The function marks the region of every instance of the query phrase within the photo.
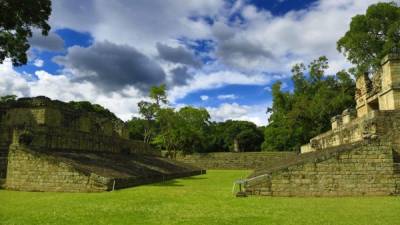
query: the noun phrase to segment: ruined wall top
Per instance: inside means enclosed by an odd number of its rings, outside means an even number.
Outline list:
[[[31,98],[21,98],[15,101],[10,101],[0,104],[0,123],[2,126],[13,127],[27,127],[31,128],[42,127],[61,128],[76,131],[99,134],[109,136],[118,136],[127,139],[128,137],[128,132],[123,121],[114,116],[111,116],[106,113],[98,112],[92,110],[82,109],[77,109],[73,104],[51,99],[43,96]]]

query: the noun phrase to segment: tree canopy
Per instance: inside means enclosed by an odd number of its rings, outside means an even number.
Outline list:
[[[13,65],[17,66],[22,65],[27,63],[27,55],[26,53],[30,46],[28,43],[28,38],[32,37],[32,29],[40,29],[43,35],[47,35],[50,28],[50,26],[47,22],[51,13],[51,0],[0,0],[0,64],[7,58],[11,58]]]
[[[352,18],[349,29],[343,37],[338,40],[337,45],[338,52],[343,52],[350,62],[357,66],[357,73],[360,74],[370,71],[375,71],[379,69],[382,58],[389,53],[393,52],[400,53],[400,9],[395,2],[389,3],[379,3],[369,6],[365,15],[357,15]]]
[[[273,102],[272,107],[268,109],[268,113],[271,113],[269,120],[269,125],[265,128],[264,135],[264,142],[262,146],[263,150],[272,151],[277,151],[298,150],[302,144],[308,143],[309,139],[321,133],[330,129],[330,118],[335,115],[340,114],[344,109],[355,106],[354,97],[355,85],[349,74],[345,71],[340,71],[334,76],[329,76],[324,73],[328,67],[328,59],[323,56],[308,65],[308,72],[304,64],[298,64],[294,66],[292,70],[293,92],[285,92],[281,90],[282,83],[278,82],[274,84],[272,90]]]
[[[166,88],[164,84],[150,89],[149,93],[150,101],[142,101],[138,103],[139,112],[143,118],[133,118],[127,122],[130,139],[140,139],[147,143],[151,144],[161,150],[166,150],[171,157],[175,156],[177,152],[187,153],[221,151],[232,151],[235,139],[239,145],[239,151],[259,151],[263,138],[262,132],[254,123],[246,121],[230,121],[216,123],[210,121],[210,115],[206,109],[188,106],[178,109],[176,109],[168,105]]]

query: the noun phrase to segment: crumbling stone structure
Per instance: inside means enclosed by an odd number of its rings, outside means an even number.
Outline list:
[[[331,118],[332,129],[311,139],[310,143],[301,147],[301,153],[298,157],[287,160],[282,160],[267,168],[257,170],[244,182],[247,194],[275,196],[342,196],[365,195],[400,195],[400,55],[390,54],[382,60],[382,69],[374,75],[371,80],[367,73],[357,78],[355,98],[356,102],[356,109],[347,109],[340,115]]]
[[[15,190],[34,191],[98,192],[111,190],[170,179],[180,177],[202,174],[204,171],[198,168],[166,159],[161,156],[149,146],[140,141],[129,140],[127,131],[122,121],[116,118],[110,118],[100,113],[78,110],[63,102],[51,100],[45,97],[37,97],[35,98],[23,98],[16,101],[0,105],[0,184],[3,188]]]

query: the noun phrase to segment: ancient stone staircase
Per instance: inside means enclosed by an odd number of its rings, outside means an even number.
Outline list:
[[[396,151],[393,151],[394,167],[394,172],[396,179],[396,194],[400,194],[400,153]]]
[[[256,171],[248,177],[245,183],[246,194],[255,195],[280,196],[340,196],[363,195],[391,195],[399,193],[399,177],[400,165],[392,152],[392,148],[384,143],[376,142],[363,141],[352,144],[339,146],[320,151],[298,155],[299,156],[279,161],[271,167]]]

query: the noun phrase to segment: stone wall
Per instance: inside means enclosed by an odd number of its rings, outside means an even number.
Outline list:
[[[151,155],[135,154],[93,153],[63,152],[46,152],[31,148],[27,146],[16,144],[11,144],[8,159],[7,178],[4,187],[11,190],[34,191],[71,192],[98,192],[129,187],[151,183],[160,182],[176,178],[199,175],[206,172],[196,167],[177,162],[161,157]]]
[[[196,167],[172,161],[161,157],[160,153],[141,141],[128,140],[127,131],[124,122],[104,111],[98,111],[92,108],[77,108],[72,105],[44,97],[35,98],[25,98],[0,104],[0,186],[8,189],[30,191],[97,192],[162,181],[173,178],[190,176],[204,173],[206,172]]]
[[[330,149],[319,152],[303,154],[303,158],[290,164],[282,164],[280,167],[265,171],[247,180],[246,190],[249,194],[275,196],[328,196],[381,195],[395,195],[399,194],[400,188],[400,178],[398,168],[398,164],[394,160],[392,146],[390,141],[373,141],[369,142],[363,142],[354,146],[342,146],[336,149]]]
[[[106,184],[110,182],[98,176],[80,171],[64,162],[62,162],[53,157],[30,150],[13,144],[10,148],[8,162],[7,178],[5,186],[7,189],[27,191],[55,191],[78,192],[96,192],[108,190],[110,187]]]
[[[219,153],[213,153],[193,154],[184,156],[179,154],[176,159],[176,160],[199,167],[205,169],[252,169],[268,167],[271,164],[277,160],[296,156],[298,154],[294,152],[242,152],[238,153],[228,152],[221,152]]]
[[[145,154],[160,155],[159,151],[155,151],[148,145],[141,141],[131,140],[100,134],[72,130],[61,127],[56,128],[46,127],[40,127],[31,131],[24,129],[15,129],[12,135],[16,138],[27,132],[33,137],[30,146],[37,149],[43,149],[47,151],[65,151],[88,152],[98,152],[121,153],[140,153]],[[20,140],[15,140],[12,142],[17,142]]]
[[[90,152],[133,153],[152,154],[159,155],[159,152],[153,150],[141,141],[128,140],[127,130],[123,122],[116,118],[107,117],[100,113],[78,110],[75,109],[69,104],[44,97],[37,97],[35,98],[23,98],[16,101],[0,105],[0,129],[7,130],[8,136],[12,136],[17,139],[22,135],[29,135],[32,140],[29,144],[32,148],[50,151],[69,151]],[[18,140],[13,140],[14,144],[20,141]],[[1,149],[1,136],[0,138],[0,151]]]
[[[348,123],[321,134],[311,139],[309,144],[302,146],[301,151],[303,153],[329,148],[346,144],[354,143],[365,139],[383,136],[394,135],[392,140],[398,142],[396,138],[400,133],[400,110],[388,110],[386,111],[372,111],[364,116],[355,119]]]

